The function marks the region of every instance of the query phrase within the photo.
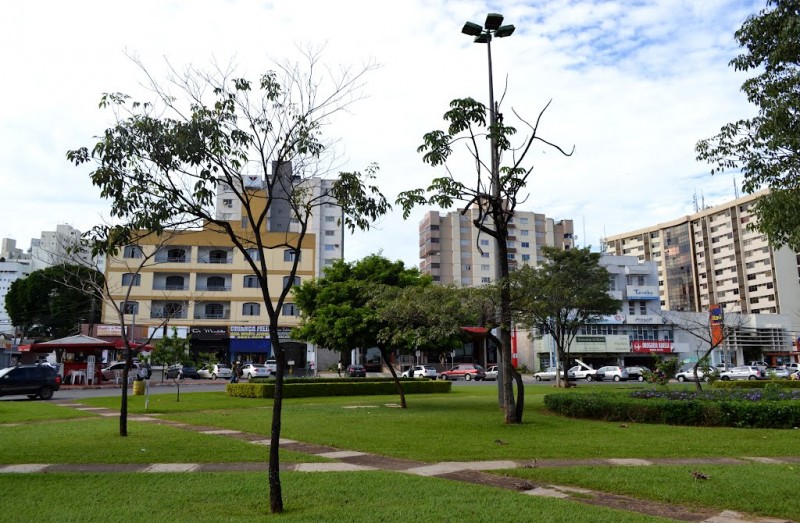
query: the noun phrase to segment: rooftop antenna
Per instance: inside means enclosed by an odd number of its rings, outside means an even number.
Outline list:
[[[739,193],[738,186],[736,181],[736,177],[734,175],[733,179],[734,191],[735,195],[735,199],[738,199],[739,197]]]
[[[693,200],[693,204],[695,213],[699,212],[698,204],[697,193],[695,189],[692,200]]]

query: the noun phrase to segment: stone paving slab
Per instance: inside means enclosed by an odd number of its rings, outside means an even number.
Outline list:
[[[764,457],[744,457],[743,459],[749,460],[755,462],[765,464],[786,464],[787,462],[781,459]]]
[[[444,462],[408,469],[406,472],[423,476],[431,476],[466,470],[491,470],[513,468],[517,466],[515,461],[480,461],[478,462]]]
[[[241,434],[241,431],[235,430],[224,429],[220,429],[218,430],[201,431],[202,434],[221,435],[228,435]]]
[[[301,472],[345,472],[378,470],[373,467],[370,467],[340,462],[338,463],[303,463],[297,464],[294,470]]]
[[[161,463],[157,464],[154,464],[144,469],[143,472],[194,472],[199,468],[199,464],[183,463]]]
[[[46,464],[17,464],[13,465],[7,465],[0,467],[0,473],[37,473],[42,471],[49,466]]]
[[[317,454],[317,456],[334,459],[337,459],[353,457],[365,455],[366,454],[362,452],[352,451],[335,451],[333,452],[325,452]]]
[[[648,466],[652,465],[652,462],[642,459],[634,459],[628,458],[624,459],[620,458],[613,458],[606,460],[614,465],[623,466]]]

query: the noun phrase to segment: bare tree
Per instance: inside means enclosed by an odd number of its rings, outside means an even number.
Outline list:
[[[117,124],[107,130],[91,150],[82,147],[67,154],[75,164],[95,163],[91,178],[112,205],[111,215],[123,222],[123,231],[146,230],[158,233],[197,226],[224,236],[242,256],[256,277],[269,322],[269,334],[277,365],[269,457],[270,506],[273,513],[284,511],[278,463],[286,354],[279,337],[279,323],[282,309],[293,286],[304,251],[314,250],[309,227],[324,206],[338,207],[340,219],[349,230],[367,229],[391,208],[376,186],[368,185],[378,169],[373,165],[362,172],[336,172],[338,160],[333,142],[323,139],[323,129],[362,97],[364,76],[376,66],[369,63],[360,68],[327,69],[321,65],[319,51],[306,51],[302,63],[282,62],[253,82],[236,76],[228,69],[206,73],[193,68],[179,74],[173,70],[168,86],[182,97],[173,96],[167,87],[146,75],[155,101],[140,103],[118,93],[104,95],[100,105],[115,110]],[[122,245],[116,237],[94,243],[95,252],[108,252]],[[231,202],[230,214],[217,208],[220,197]],[[281,263],[267,264],[266,252],[280,259]],[[277,285],[273,274],[286,275]]]

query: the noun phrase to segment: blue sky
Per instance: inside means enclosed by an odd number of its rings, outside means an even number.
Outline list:
[[[240,0],[76,2],[31,0],[7,3],[0,24],[0,51],[6,74],[0,86],[0,175],[3,209],[0,237],[15,238],[19,247],[28,248],[31,238],[64,222],[85,231],[105,217],[107,207],[87,178],[88,170],[71,166],[65,159],[66,150],[88,145],[110,124],[109,115],[96,107],[101,93],[109,91],[137,92],[144,77],[125,54],[136,54],[156,77],[165,74],[165,58],[178,68],[234,62],[239,72],[252,78],[269,69],[273,60],[297,56],[296,45],[324,45],[323,61],[334,66],[374,60],[382,66],[366,76],[365,97],[328,129],[328,137],[337,139],[343,170],[363,170],[371,161],[380,164],[379,186],[393,200],[399,191],[422,186],[444,172],[425,165],[416,151],[424,133],[441,127],[450,99],[468,96],[488,102],[486,49],[459,32],[466,20],[482,23],[487,12],[498,12],[518,28],[511,37],[492,42],[496,96],[508,82],[503,112],[514,110],[532,120],[551,99],[552,103],[542,121],[540,136],[576,151],[570,159],[540,147],[529,156],[534,169],[523,209],[575,221],[579,244],[597,247],[601,236],[620,233],[694,213],[694,196],[712,206],[736,197],[733,175],[710,176],[708,166],[695,161],[694,143],[715,133],[725,123],[754,113],[739,88],[745,77],[727,65],[740,52],[733,35],[747,16],[765,7],[763,1],[634,1],[506,2],[405,0],[401,2],[277,0],[262,2]],[[405,222],[397,210],[369,231],[346,238],[345,258],[356,259],[377,251],[412,265],[418,264],[417,224],[425,209],[419,209]]]

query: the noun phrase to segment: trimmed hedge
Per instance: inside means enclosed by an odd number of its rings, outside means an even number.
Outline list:
[[[713,383],[713,388],[726,389],[757,388],[764,388],[770,386],[776,386],[782,388],[800,388],[800,380],[776,379],[769,379],[767,380],[734,380],[726,381],[718,380]]]
[[[800,400],[772,401],[724,400],[720,401],[698,400],[640,399],[628,397],[628,393],[593,393],[589,394],[569,393],[546,395],[543,399],[548,410],[571,417],[620,422],[656,423],[675,425],[743,427],[750,428],[795,428],[800,426]]]
[[[283,394],[284,398],[316,397],[333,396],[392,395],[398,393],[393,381],[384,379],[367,381],[363,379],[357,380],[315,380],[303,379],[284,383]],[[229,396],[251,398],[274,398],[275,381],[267,383],[243,383],[227,384],[225,393]],[[451,391],[452,381],[437,381],[403,380],[402,384],[405,394],[445,393]]]

